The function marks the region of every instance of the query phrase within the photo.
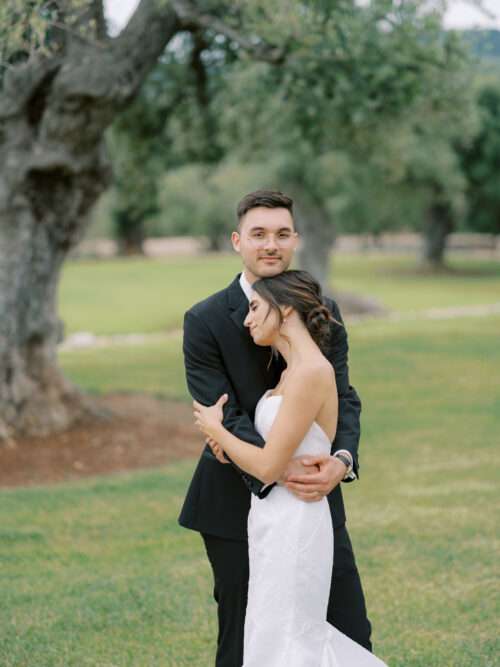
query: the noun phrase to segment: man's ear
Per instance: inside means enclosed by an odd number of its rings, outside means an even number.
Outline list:
[[[231,235],[231,240],[234,251],[238,253],[240,252],[240,236],[238,232],[234,231],[233,231]]]

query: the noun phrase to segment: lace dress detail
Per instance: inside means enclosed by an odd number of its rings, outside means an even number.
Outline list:
[[[314,503],[302,502],[284,487],[276,486],[266,498],[260,499],[252,494],[248,525],[250,576],[245,625],[243,667],[384,667],[384,663],[328,623],[326,617],[333,563],[333,532],[330,509],[326,498]],[[265,393],[257,405],[255,417],[256,428],[265,439],[280,408],[281,396]],[[331,443],[323,429],[315,421],[294,455],[330,454]]]

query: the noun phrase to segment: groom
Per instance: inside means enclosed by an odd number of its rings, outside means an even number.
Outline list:
[[[272,354],[270,349],[255,345],[243,324],[248,308],[252,282],[259,278],[277,275],[289,267],[298,242],[294,224],[292,200],[280,192],[261,190],[245,195],[237,207],[238,230],[232,233],[233,248],[241,257],[245,269],[228,287],[192,307],[185,315],[183,348],[188,388],[193,398],[204,405],[214,404],[224,392],[230,396],[224,408],[224,426],[242,440],[262,447],[264,442],[255,429],[253,421],[256,404],[264,392],[277,384],[283,368],[283,361]],[[214,597],[217,603],[219,627],[216,667],[241,667],[243,660],[243,636],[248,584],[248,548],[246,527],[251,493],[264,497],[273,491],[273,485],[266,486],[224,459],[217,460],[206,445],[194,474],[179,519],[180,525],[201,532],[214,577]],[[334,367],[339,398],[339,421],[330,456],[304,457],[291,461],[282,481],[296,496],[306,502],[315,502],[327,496],[331,510],[334,529],[334,564],[327,618],[330,623],[363,646],[371,650],[370,636],[371,628],[367,617],[364,597],[348,533],[340,483],[357,479],[360,402],[355,390],[349,384],[347,360],[348,347],[346,329],[337,325],[332,331],[332,344],[329,359]],[[327,302],[336,320],[341,321],[339,310],[332,300]]]

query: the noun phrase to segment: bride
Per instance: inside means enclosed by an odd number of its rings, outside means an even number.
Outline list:
[[[244,667],[384,667],[383,662],[328,623],[326,617],[333,561],[333,527],[327,498],[310,503],[301,501],[279,483],[263,500],[252,494],[248,523],[250,574],[244,636]],[[253,285],[253,292],[245,322],[255,343],[261,346],[270,346],[279,352],[287,364],[277,386],[262,396],[255,410],[255,426],[266,442],[261,449],[232,435],[222,424],[223,410],[228,395],[222,395],[214,406],[203,406],[194,400],[195,421],[219,459],[227,455],[239,467],[265,483],[272,483],[280,479],[293,456],[328,454],[336,432],[338,404],[334,370],[322,352],[327,348],[332,315],[323,303],[319,284],[306,271],[288,271],[276,276],[257,280]]]

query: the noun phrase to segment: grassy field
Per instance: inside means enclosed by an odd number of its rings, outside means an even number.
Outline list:
[[[434,321],[366,322],[350,326],[351,379],[364,400],[361,480],[345,488],[350,530],[366,592],[376,651],[392,667],[493,667],[499,664],[498,577],[498,476],[493,465],[500,442],[499,316]],[[187,461],[157,470],[102,478],[48,488],[20,489],[0,492],[0,667],[209,667],[212,663],[216,626],[209,568],[197,534],[178,528],[176,518],[195,462]],[[142,390],[187,400],[180,357],[180,337],[174,333],[164,344],[62,352],[61,362],[68,375],[91,391]],[[419,297],[405,307],[419,309],[445,304],[486,303],[496,301],[492,266],[467,266],[478,278],[475,288],[462,275],[441,285],[437,278],[417,277],[402,265],[397,275],[408,274],[407,290]],[[207,282],[189,282],[189,297],[195,299],[201,290],[218,289],[217,281],[234,265],[209,265],[200,265]],[[405,311],[400,281],[385,275],[374,281],[373,265],[372,293],[387,291],[386,302]],[[181,282],[173,268],[165,299]],[[116,331],[140,330],[124,318]],[[158,277],[166,266],[153,262]],[[89,300],[87,313],[97,314]],[[179,298],[177,318],[184,307]],[[464,297],[455,303],[457,289]],[[152,321],[141,310],[142,321]],[[69,270],[83,271],[83,264]]]
[[[169,331],[181,327],[183,314],[189,306],[213,292],[226,286],[240,269],[239,257],[231,255],[216,256],[208,255],[198,258],[170,258],[163,260],[127,259],[102,262],[80,261],[66,264],[60,293],[61,313],[69,332],[86,331],[102,334]],[[342,255],[335,258],[331,273],[330,284],[334,289],[347,290],[376,298],[389,308],[399,312],[418,311],[430,308],[491,303],[500,301],[500,263],[458,259],[451,260],[452,273],[440,276],[428,275],[416,275],[413,257],[348,256]]]

